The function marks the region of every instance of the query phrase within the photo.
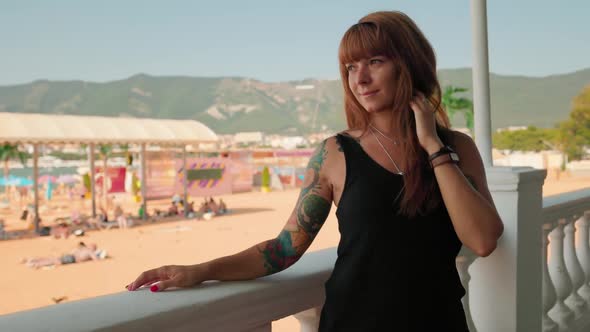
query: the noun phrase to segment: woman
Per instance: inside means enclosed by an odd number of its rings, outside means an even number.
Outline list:
[[[339,48],[340,69],[345,95],[345,108],[349,130],[323,141],[310,160],[299,199],[282,232],[274,239],[266,241],[238,254],[191,266],[167,266],[144,272],[127,288],[131,290],[155,282],[150,290],[160,291],[172,286],[189,287],[207,280],[247,280],[279,272],[294,264],[308,248],[328,216],[333,201],[336,206],[341,237],[338,249],[338,257],[332,274],[326,285],[326,300],[320,320],[320,331],[467,331],[464,312],[460,300],[464,293],[455,266],[455,259],[462,244],[481,256],[488,256],[494,249],[504,228],[487,187],[483,164],[471,137],[448,129],[449,121],[440,104],[441,94],[437,77],[434,51],[414,22],[401,12],[376,12],[366,16],[345,33]]]

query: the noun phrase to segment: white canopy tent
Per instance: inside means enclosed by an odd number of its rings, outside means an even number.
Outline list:
[[[146,119],[132,118],[118,118],[91,116],[57,115],[23,113],[14,113],[0,112],[0,143],[19,144],[33,144],[33,180],[35,203],[36,230],[39,231],[38,206],[38,148],[40,144],[88,144],[91,178],[95,179],[94,154],[94,144],[141,144],[142,198],[143,211],[147,211],[146,202],[146,145],[150,144],[162,146],[181,146],[183,150],[183,163],[186,164],[186,146],[192,144],[217,142],[218,137],[211,129],[199,122],[191,120]],[[92,215],[96,216],[95,185],[91,180],[92,206]],[[184,174],[184,199],[187,200],[187,187],[186,174]]]

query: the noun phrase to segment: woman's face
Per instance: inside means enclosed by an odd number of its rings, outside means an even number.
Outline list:
[[[392,94],[394,82],[394,63],[390,58],[383,56],[368,57],[352,63],[346,63],[345,66],[348,72],[348,81],[349,87],[358,102],[370,113],[386,111],[390,110],[393,104],[393,94]]]

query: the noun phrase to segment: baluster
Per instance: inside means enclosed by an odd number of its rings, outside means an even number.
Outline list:
[[[581,218],[577,221],[576,244],[577,253],[578,257],[581,267],[584,272],[584,282],[583,286],[579,290],[580,295],[590,304],[590,247],[589,240],[590,212],[585,212]]]
[[[456,267],[459,274],[461,283],[464,288],[466,293],[462,299],[462,302],[465,313],[469,331],[476,332],[476,330],[471,314],[471,309],[469,303],[469,281],[472,279],[468,271],[469,266],[475,261],[474,257],[467,255],[461,255],[456,257]]]
[[[578,291],[583,285],[585,280],[585,276],[577,257],[575,246],[575,227],[574,225],[577,218],[575,216],[568,221],[567,221],[564,227],[565,234],[564,241],[564,259],[566,267],[571,279],[572,285],[572,291],[565,302],[568,306],[574,310],[576,318],[579,318],[587,308],[585,300],[579,295]]]
[[[555,306],[549,311],[549,315],[559,326],[561,330],[567,330],[574,318],[574,314],[570,308],[564,303],[565,299],[571,294],[572,287],[571,280],[566,270],[564,259],[564,234],[563,229],[565,220],[560,219],[557,226],[550,234],[550,239],[549,273],[555,287],[557,299]]]
[[[558,326],[548,315],[549,310],[556,304],[556,295],[554,287],[549,274],[548,265],[548,256],[549,234],[553,228],[552,223],[543,224],[543,243],[542,247],[543,267],[543,313],[542,317],[543,321],[543,332],[558,332]]]
[[[299,322],[301,327],[300,332],[315,332],[318,330],[322,307],[319,307],[315,307],[298,313],[293,315]]]

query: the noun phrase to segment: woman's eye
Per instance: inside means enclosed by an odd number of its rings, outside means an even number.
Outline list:
[[[370,62],[370,64],[376,64],[384,62],[380,59],[371,59]]]
[[[347,71],[351,71],[354,70],[354,65],[346,65],[346,67]]]

